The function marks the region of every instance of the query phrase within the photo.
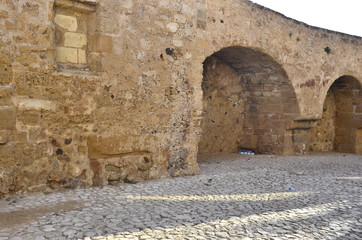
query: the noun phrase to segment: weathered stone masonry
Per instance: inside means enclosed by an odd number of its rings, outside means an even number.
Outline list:
[[[1,0],[0,8],[0,196],[20,191],[38,191],[48,188],[67,187],[71,188],[118,183],[127,179],[137,181],[167,177],[194,174],[198,172],[197,153],[236,152],[238,148],[250,148],[261,153],[288,154],[305,154],[311,151],[338,151],[362,154],[362,99],[361,95],[362,67],[362,42],[361,38],[307,26],[245,0],[184,0],[180,1],[158,0]]]

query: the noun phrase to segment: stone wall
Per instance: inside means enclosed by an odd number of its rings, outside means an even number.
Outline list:
[[[244,94],[245,90],[241,83],[238,74],[229,66],[223,63],[217,57],[209,57],[204,64],[204,78],[202,88],[204,93],[203,100],[204,104],[203,108],[204,113],[204,117],[202,121],[202,134],[200,140],[198,153],[200,154],[224,152],[231,153],[237,152],[243,135],[243,129],[244,115],[243,117],[245,97]]]
[[[324,106],[324,110],[321,121],[319,120],[316,128],[312,130],[312,136],[310,150],[313,151],[325,152],[332,151],[355,153],[359,153],[359,138],[358,133],[362,126],[361,118],[362,116],[360,109],[360,104],[362,96],[361,85],[357,80],[349,76],[343,76],[335,81],[328,92]]]
[[[351,152],[355,153],[358,147],[356,143],[358,137],[357,134],[358,129],[362,129],[362,111],[360,103],[362,102],[362,88],[360,83],[355,78],[348,76],[343,76],[335,81],[331,87],[335,97],[336,107],[336,129],[335,146],[335,150],[342,152]]]
[[[284,153],[284,149],[293,148],[287,140],[293,121],[299,114],[298,103],[292,86],[283,69],[267,55],[253,50],[237,47],[229,47],[215,53],[205,61],[203,86],[205,115],[202,124],[203,133],[199,145],[199,153],[230,152],[236,152],[240,149],[251,149],[258,153],[275,153],[280,154]]]
[[[319,152],[328,152],[334,150],[335,140],[335,134],[336,128],[335,124],[336,118],[336,108],[334,96],[333,92],[330,90],[327,94],[323,107],[323,112],[322,117],[317,123],[317,127],[313,128],[311,134],[311,138],[310,151]]]
[[[23,191],[40,191],[49,188],[78,187],[120,183],[127,179],[137,181],[198,173],[197,156],[200,136],[200,152],[208,152],[205,141],[216,134],[200,124],[216,115],[221,123],[229,113],[230,119],[218,129],[220,133],[227,129],[240,129],[233,135],[228,151],[235,151],[237,147],[250,147],[262,152],[286,154],[306,153],[309,148],[310,130],[322,116],[324,99],[333,83],[342,76],[353,76],[360,85],[362,77],[361,60],[362,42],[360,38],[332,32],[307,26],[245,0],[184,0],[180,1],[154,0],[145,1],[137,0],[4,0],[0,5],[0,196]],[[353,125],[350,129],[354,147],[342,147],[349,151],[361,152],[358,147],[361,137],[360,115],[361,103],[360,98],[353,98]],[[203,77],[205,60],[210,56],[218,58],[217,70],[208,71]],[[216,102],[206,100],[213,93],[202,87],[203,81],[222,96],[219,109]],[[238,100],[240,108],[236,112],[230,103]],[[221,78],[226,79],[234,88],[221,82]],[[224,96],[232,92],[231,101]],[[338,111],[336,117],[345,118]],[[346,124],[336,121],[337,126]],[[203,112],[212,109],[203,117]]]

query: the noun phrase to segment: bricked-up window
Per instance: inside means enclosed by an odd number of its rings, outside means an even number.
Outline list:
[[[96,0],[56,0],[54,21],[55,27],[55,59],[59,70],[65,69],[89,71],[88,56],[89,49],[88,48],[90,25],[94,16]]]

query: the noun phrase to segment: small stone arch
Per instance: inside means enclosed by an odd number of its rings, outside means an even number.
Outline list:
[[[311,143],[308,149],[313,152],[326,152],[333,151],[349,153],[362,153],[362,86],[360,81],[354,77],[349,75],[345,75],[335,80],[331,85],[327,93],[323,106],[323,111],[321,119],[317,121],[317,126],[311,131]]]
[[[223,152],[231,153],[236,152],[241,148],[253,150],[258,153],[279,154],[285,154],[293,149],[292,130],[293,121],[300,113],[298,103],[294,89],[283,67],[267,54],[254,49],[237,46],[231,46],[214,53],[205,59],[204,66],[202,87],[203,93],[203,119],[201,124],[202,132],[199,144],[199,154],[205,154]]]

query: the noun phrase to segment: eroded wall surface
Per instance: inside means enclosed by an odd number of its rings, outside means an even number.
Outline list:
[[[139,0],[4,0],[0,5],[0,196],[21,191],[40,191],[46,188],[77,187],[120,183],[127,179],[136,181],[182,175],[194,174],[198,172],[197,158],[199,139],[202,134],[201,121],[203,117],[203,63],[206,58],[225,48],[236,46],[266,54],[285,71],[285,78],[290,84],[290,90],[297,100],[298,110],[288,121],[282,143],[290,147],[283,149],[283,154],[305,153],[308,148],[309,131],[322,115],[323,103],[328,90],[334,81],[344,75],[353,76],[360,82],[362,78],[361,56],[362,42],[359,38],[312,28],[296,22],[244,0],[184,0],[180,1],[156,0],[145,1]],[[356,141],[360,141],[359,131],[354,131]],[[353,106],[359,110],[361,102],[355,102]]]
[[[238,149],[250,149],[257,153],[282,154],[293,148],[289,140],[291,134],[289,129],[293,124],[293,120],[299,115],[299,106],[292,86],[283,69],[267,55],[257,51],[239,47],[229,47],[215,53],[204,62],[203,96],[204,108],[204,117],[202,123],[202,135],[199,146],[199,153],[232,152],[238,152]]]
[[[202,134],[200,140],[198,153],[201,154],[226,152],[227,153],[235,153],[241,145],[240,142],[243,135],[243,127],[246,92],[244,86],[241,84],[239,75],[230,67],[215,57],[209,57],[205,63],[204,76],[202,88],[204,94],[203,99],[203,107],[204,115],[201,126],[202,126]]]
[[[311,151],[315,151],[324,152],[333,151],[349,153],[359,153],[360,144],[359,139],[359,131],[362,126],[362,120],[361,107],[360,103],[362,98],[361,84],[354,78],[349,76],[343,76],[335,81],[330,88],[327,95],[324,105],[322,119],[319,120],[316,128],[312,129]]]
[[[316,127],[311,130],[311,138],[310,151],[321,152],[328,152],[334,150],[335,140],[336,124],[335,126],[336,116],[336,108],[334,95],[332,91],[330,90],[327,95],[324,103],[323,110],[322,118],[318,121]]]
[[[1,195],[13,192],[63,187],[69,188],[123,182],[125,178],[135,181],[197,173],[196,153],[197,145],[189,143],[199,141],[192,129],[200,120],[192,117],[200,115],[192,105],[195,90],[190,85],[192,75],[202,74],[202,68],[192,67],[193,55],[203,55],[194,43],[199,33],[194,23],[199,3],[192,1],[175,2],[169,1],[62,1],[37,0],[23,1],[8,0],[1,2],[1,17],[0,60],[1,64],[0,89],[1,102],[0,189]]]

